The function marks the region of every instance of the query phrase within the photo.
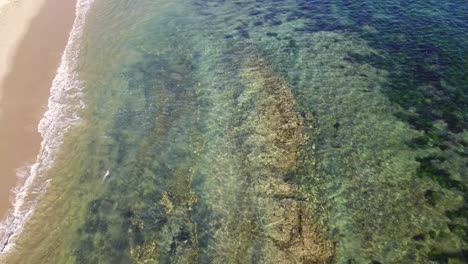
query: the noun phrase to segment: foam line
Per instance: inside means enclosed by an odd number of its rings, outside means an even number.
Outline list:
[[[15,189],[15,198],[13,204],[13,208],[4,222],[0,224],[0,254],[5,253],[15,246],[15,240],[21,232],[25,223],[31,214],[33,213],[38,201],[45,191],[51,179],[43,179],[44,175],[52,166],[56,158],[59,149],[63,142],[64,136],[67,132],[79,122],[79,111],[85,106],[81,100],[81,96],[84,85],[78,78],[78,58],[80,50],[80,44],[87,15],[94,0],[78,0],[76,4],[76,15],[73,26],[56,75],[53,81],[48,102],[48,109],[39,123],[38,129],[43,139],[40,150],[35,164],[31,165],[26,173],[22,170],[18,171],[18,176],[23,183]]]

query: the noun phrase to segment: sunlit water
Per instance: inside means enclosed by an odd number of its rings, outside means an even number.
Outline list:
[[[84,86],[83,105],[80,124],[68,133],[53,167],[41,180],[52,179],[15,244],[15,248],[4,255],[6,263],[375,263],[464,263],[468,260],[467,90],[468,4],[464,1],[268,1],[96,0],[89,14],[81,45],[77,73]]]

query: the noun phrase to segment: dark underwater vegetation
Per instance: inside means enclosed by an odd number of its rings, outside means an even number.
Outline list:
[[[45,198],[41,208],[56,216],[47,220],[56,223],[55,231],[29,229],[39,235],[20,240],[24,245],[47,241],[20,263],[46,259],[51,263],[443,263],[468,263],[468,74],[468,1],[358,1],[332,0],[146,1],[97,1],[84,42],[88,50],[82,56],[80,74],[87,86],[82,126],[69,133],[58,162],[49,174],[53,180],[48,193],[66,193],[64,199]],[[47,219],[45,215],[33,215],[30,227]]]

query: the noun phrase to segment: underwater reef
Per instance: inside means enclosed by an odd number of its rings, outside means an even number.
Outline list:
[[[96,46],[84,54],[80,75],[87,83],[83,123],[68,135],[57,163],[48,175],[52,180],[38,208],[46,213],[33,215],[25,230],[38,235],[20,239],[18,244],[24,248],[45,241],[19,264],[34,260],[62,263],[369,263],[466,263],[468,256],[468,183],[467,80],[468,6],[462,1],[316,1],[308,0],[160,1],[100,3],[97,10],[127,13],[128,18],[110,16],[109,21],[98,17],[90,20],[114,34],[110,37],[90,29],[86,38]],[[54,229],[44,228],[34,233],[34,225],[50,217],[52,223],[66,222]]]

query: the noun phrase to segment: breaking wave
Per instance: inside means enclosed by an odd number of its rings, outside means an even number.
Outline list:
[[[13,207],[5,221],[0,224],[0,254],[4,253],[14,247],[15,243],[15,239],[21,232],[26,221],[34,211],[38,201],[51,180],[43,178],[46,172],[52,167],[57,155],[59,149],[67,132],[79,122],[79,110],[83,108],[85,104],[81,101],[83,84],[78,77],[77,70],[80,44],[87,15],[94,0],[78,0],[76,6],[76,15],[74,23],[56,75],[53,81],[48,102],[48,109],[39,123],[38,129],[43,139],[36,163],[26,168],[19,170],[17,174],[21,183],[15,190],[15,198],[13,203]]]

